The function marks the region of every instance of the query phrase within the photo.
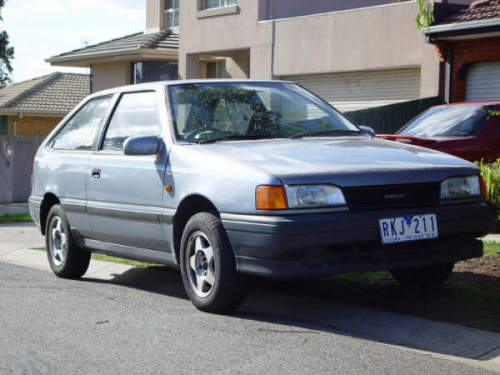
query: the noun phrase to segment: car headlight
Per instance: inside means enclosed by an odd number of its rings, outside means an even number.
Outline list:
[[[481,195],[481,185],[479,176],[467,176],[465,177],[457,177],[451,178],[444,180],[441,184],[441,200],[454,199],[460,199],[474,197]]]
[[[345,206],[346,202],[341,189],[335,186],[329,185],[301,185],[293,186],[271,185],[263,185],[256,188],[256,208],[259,210],[280,210],[291,209]]]
[[[299,186],[286,186],[285,189],[289,208],[311,208],[318,207],[341,206],[347,205],[341,189],[335,186],[327,185],[301,185]]]

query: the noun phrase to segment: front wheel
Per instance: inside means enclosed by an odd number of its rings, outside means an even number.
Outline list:
[[[184,230],[181,242],[180,262],[183,284],[190,299],[197,308],[203,311],[217,313],[229,312],[240,306],[244,298],[244,291],[240,275],[236,272],[235,258],[220,219],[210,213],[203,212],[195,215],[188,221]]]
[[[450,263],[440,264],[416,268],[407,269],[391,270],[391,274],[398,283],[404,287],[411,288],[427,289],[440,287],[450,276],[454,266],[454,262]]]

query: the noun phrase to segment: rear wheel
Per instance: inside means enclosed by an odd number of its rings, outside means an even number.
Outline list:
[[[395,270],[391,270],[391,274],[398,283],[404,287],[411,288],[416,288],[427,289],[439,287],[448,279],[452,272],[455,263],[447,263],[445,264],[440,264],[416,268]]]
[[[68,221],[60,205],[54,205],[50,210],[47,218],[45,236],[48,261],[52,270],[58,277],[67,278],[80,278],[87,270],[89,265],[91,254],[90,252],[80,249],[77,245],[71,233]]]
[[[235,258],[220,219],[210,213],[203,212],[195,215],[188,221],[184,230],[181,242],[181,254],[180,259],[183,284],[190,299],[197,308],[203,311],[218,313],[230,312],[240,306],[244,298],[244,291],[240,275],[236,272]]]

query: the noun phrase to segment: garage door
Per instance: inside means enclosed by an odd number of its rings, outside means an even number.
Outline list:
[[[285,79],[297,82],[332,104],[341,111],[349,111],[390,104],[416,99],[420,97],[420,69],[416,68],[406,69],[354,72],[345,73],[323,74],[300,76],[287,76]]]
[[[500,61],[492,61],[490,62],[484,62],[473,64],[468,71],[466,78],[466,101],[483,100],[496,100],[500,99]]]

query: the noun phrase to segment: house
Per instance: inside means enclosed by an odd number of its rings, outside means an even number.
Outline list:
[[[444,101],[449,102],[500,99],[500,0],[479,0],[474,2],[469,6],[454,9],[443,3],[436,7],[436,21],[429,29],[425,31],[428,41],[436,46],[439,52],[439,56],[445,67],[442,71],[441,78],[441,91]]]
[[[415,19],[418,9],[416,1],[377,0],[146,0],[146,26],[142,32],[54,56],[46,60],[53,65],[87,67],[91,68],[94,91],[116,86],[164,79],[217,78],[287,79],[295,81],[312,90],[344,112],[438,95],[441,64],[434,46],[426,42],[422,32],[416,28]],[[471,3],[464,0],[441,0],[447,3]]]
[[[0,89],[0,135],[46,136],[57,124],[68,113],[86,96],[90,93],[90,75],[56,72],[51,74],[10,85]]]

